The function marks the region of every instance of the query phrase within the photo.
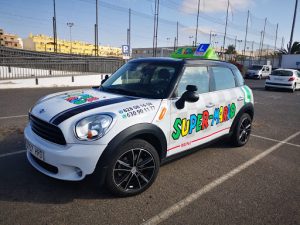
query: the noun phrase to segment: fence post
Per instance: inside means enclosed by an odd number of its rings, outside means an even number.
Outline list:
[[[72,82],[74,82],[74,76],[72,74]]]
[[[38,78],[36,76],[35,81],[36,85],[40,84],[38,82]]]

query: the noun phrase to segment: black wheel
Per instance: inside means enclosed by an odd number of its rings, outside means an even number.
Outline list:
[[[154,147],[146,141],[139,139],[135,139],[130,141],[120,148],[113,157],[108,169],[106,177],[106,186],[110,192],[118,196],[130,196],[138,194],[144,191],[149,188],[156,178],[159,170],[160,162],[158,154]]]
[[[270,90],[270,88],[266,86],[265,85],[265,90],[268,90],[266,91]]]
[[[248,142],[251,132],[252,124],[252,120],[249,114],[245,113],[240,117],[240,118],[234,129],[234,131],[231,137],[231,142],[232,140],[233,145],[239,147],[244,145]]]

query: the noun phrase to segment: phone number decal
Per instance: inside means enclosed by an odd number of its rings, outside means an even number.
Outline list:
[[[155,106],[150,102],[146,103],[140,104],[139,105],[135,105],[130,107],[124,108],[118,111],[122,118],[124,119],[140,115],[144,113],[146,113],[155,110]]]

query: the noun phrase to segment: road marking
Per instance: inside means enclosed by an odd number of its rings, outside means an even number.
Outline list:
[[[18,115],[14,116],[10,116],[4,117],[0,117],[0,121],[2,119],[8,119],[15,118],[28,117],[28,115]]]
[[[141,225],[155,225],[160,223],[166,220],[174,214],[179,212],[182,209],[186,207],[202,196],[223,183],[241,172],[265,157],[271,153],[276,150],[287,142],[295,137],[300,134],[300,130],[298,132],[290,136],[281,142],[278,143],[251,159],[232,170],[226,174],[225,174],[217,179],[206,185],[202,188],[188,196],[182,200],[153,217],[148,220]]]
[[[26,152],[26,150],[22,150],[18,151],[9,153],[7,153],[0,155],[0,159],[5,157],[19,154]]]
[[[271,141],[285,144],[290,145],[296,147],[300,147],[300,145],[291,143],[278,140],[274,139],[261,136],[257,135],[251,134],[251,136],[262,139]]]

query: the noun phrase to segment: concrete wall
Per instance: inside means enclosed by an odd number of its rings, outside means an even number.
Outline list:
[[[300,69],[300,54],[294,54],[292,55],[282,55],[282,60],[281,67],[283,68]],[[297,67],[297,61],[299,65]]]

